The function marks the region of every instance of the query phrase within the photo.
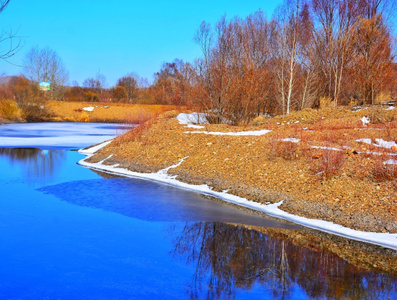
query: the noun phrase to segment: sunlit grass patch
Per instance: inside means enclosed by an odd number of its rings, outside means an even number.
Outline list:
[[[85,121],[89,119],[90,122],[111,122],[132,124],[138,124],[150,119],[166,111],[173,110],[179,110],[184,109],[176,106],[158,105],[125,104],[119,103],[109,103],[87,102],[68,102],[50,101],[47,105],[52,112],[58,117],[64,120],[80,120]],[[88,116],[82,115],[83,112],[86,112]],[[89,108],[91,110],[84,110]]]
[[[12,100],[0,100],[0,118],[2,118],[7,119],[12,121],[21,119],[21,111],[16,102]]]

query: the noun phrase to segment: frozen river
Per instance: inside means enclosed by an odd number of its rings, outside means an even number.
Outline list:
[[[83,168],[76,163],[84,157],[74,150],[98,143],[123,133],[126,129],[114,124],[43,123],[0,125],[0,299],[200,299],[337,299],[344,298],[367,299],[396,299],[397,270],[367,266],[354,260],[342,259],[341,255],[319,246],[317,240],[324,240],[311,235],[303,228],[254,215],[206,198],[199,194],[166,185],[143,180],[117,177]],[[370,256],[369,261],[379,261],[386,265],[388,256],[378,257],[372,252],[368,253],[364,251],[350,256]],[[356,249],[356,243],[339,238],[338,242]]]

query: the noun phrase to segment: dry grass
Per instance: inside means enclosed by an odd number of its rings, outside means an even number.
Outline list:
[[[286,160],[296,160],[304,157],[312,175],[319,180],[327,179],[344,174],[361,180],[365,178],[375,182],[396,180],[396,165],[384,165],[385,160],[393,158],[392,154],[397,154],[397,149],[380,148],[377,139],[382,139],[388,142],[397,141],[397,109],[391,110],[386,110],[387,107],[377,107],[365,108],[354,112],[347,108],[327,106],[323,109],[319,110],[306,109],[299,112],[294,112],[287,116],[279,116],[271,119],[259,120],[265,123],[261,127],[273,130],[267,139],[269,158],[281,157]],[[299,139],[300,143],[282,142],[283,138],[294,138]],[[340,151],[329,149],[314,149],[310,146],[319,146],[339,149]],[[372,122],[366,125],[360,120],[364,116],[368,117]],[[360,139],[371,139],[372,145],[356,141]],[[379,155],[380,151],[385,155]]]
[[[387,164],[383,163],[386,161],[386,156],[385,158],[381,158],[375,159],[371,170],[371,175],[374,180],[378,182],[387,181],[392,181],[396,179],[397,179],[397,165],[395,164]]]
[[[53,121],[92,122],[113,122],[118,123],[139,124],[169,110],[183,110],[183,108],[175,106],[155,105],[126,104],[114,103],[82,102],[66,102],[50,101],[46,106],[56,117]],[[93,111],[85,111],[84,107],[94,107]]]
[[[21,111],[15,101],[11,100],[1,100],[0,103],[0,118],[7,119],[12,121],[16,121],[21,119]]]
[[[141,141],[145,144],[146,139],[141,138],[153,125],[157,123],[162,119],[170,119],[176,117],[180,112],[176,110],[170,110],[161,114],[152,116],[148,119],[146,114],[142,114],[140,119],[134,119],[134,121],[129,123],[130,124],[136,125],[130,130],[121,135],[114,140],[113,144],[118,145],[135,141]]]

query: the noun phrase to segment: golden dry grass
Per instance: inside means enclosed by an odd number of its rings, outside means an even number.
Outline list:
[[[0,119],[6,119],[12,121],[16,121],[21,120],[21,111],[16,102],[12,100],[0,100]]]
[[[51,120],[56,121],[81,122],[100,122],[131,123],[141,123],[167,111],[179,109],[178,110],[184,109],[176,106],[156,105],[124,104],[116,103],[81,102],[69,102],[51,101],[47,103],[46,107],[55,117]],[[93,111],[87,111],[83,109],[87,107],[94,107]]]

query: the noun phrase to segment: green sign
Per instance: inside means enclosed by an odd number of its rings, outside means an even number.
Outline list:
[[[50,82],[39,82],[39,89],[45,91],[49,91],[50,89]]]

